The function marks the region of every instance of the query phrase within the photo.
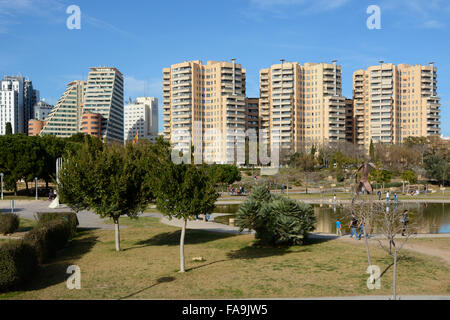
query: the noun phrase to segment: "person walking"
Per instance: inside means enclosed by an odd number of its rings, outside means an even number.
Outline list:
[[[386,201],[389,202],[390,202],[390,193],[391,192],[387,191],[386,196]]]
[[[360,241],[364,232],[365,226],[365,225],[362,221],[359,226],[359,239]],[[367,232],[367,229],[366,231],[365,238],[369,238],[369,236]]]
[[[381,197],[382,197],[381,191],[379,191],[377,192],[379,201],[381,201]]]
[[[338,236],[342,236],[342,229],[341,231],[342,226],[341,221],[338,219],[336,222],[336,235]]]
[[[397,193],[394,193],[394,200],[397,204],[398,200]]]
[[[409,220],[408,215],[408,210],[405,210],[402,215],[403,228],[402,232],[402,236],[406,236],[406,233]]]
[[[337,198],[336,194],[334,194],[333,201],[334,204],[337,204]]]
[[[353,215],[349,226],[351,229],[351,233],[350,238],[353,238],[353,235],[355,235],[355,239],[358,239],[357,229],[359,224],[358,221],[354,215]]]

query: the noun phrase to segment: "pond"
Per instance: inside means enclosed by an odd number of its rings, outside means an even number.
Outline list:
[[[409,216],[413,219],[415,215],[422,214],[423,218],[420,224],[419,233],[426,234],[445,234],[450,233],[450,204],[442,204],[434,203],[430,204],[416,203],[401,203],[398,208],[401,210],[409,209]],[[313,205],[314,210],[317,222],[316,227],[316,232],[333,234],[336,233],[336,219],[342,219],[344,230],[347,229],[348,222],[344,219],[343,220],[344,214],[342,207],[335,207],[331,205],[325,204],[323,206],[317,205]],[[217,213],[229,213],[229,215],[214,218],[217,223],[228,224],[230,218],[235,218],[235,215],[239,209],[240,205],[236,204],[231,205],[218,205],[214,212]]]

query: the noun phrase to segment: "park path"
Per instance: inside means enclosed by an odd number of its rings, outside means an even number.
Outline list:
[[[436,257],[442,260],[450,268],[450,251],[430,246],[407,242],[404,246],[403,249],[411,251],[425,255]],[[450,234],[424,234],[415,236],[410,239],[445,238],[450,239]],[[360,242],[359,240],[350,239],[348,235],[338,238],[339,241],[343,241],[350,242],[360,245],[364,245],[365,243],[363,238]],[[377,237],[373,237],[369,240],[369,244],[379,246],[379,244],[376,240]],[[388,246],[387,242],[383,241],[384,245]]]

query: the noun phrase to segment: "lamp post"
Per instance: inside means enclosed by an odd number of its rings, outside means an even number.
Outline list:
[[[38,177],[35,177],[35,186],[36,196],[36,200],[38,200]]]
[[[4,173],[0,173],[1,183],[1,200],[4,200],[3,187],[3,183]]]

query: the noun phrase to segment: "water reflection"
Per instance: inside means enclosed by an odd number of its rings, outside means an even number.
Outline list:
[[[416,216],[420,215],[424,218],[420,220],[418,233],[437,234],[450,233],[450,204],[440,204],[402,203],[394,202],[385,208],[388,210],[408,210],[412,220]],[[325,204],[321,205],[313,205],[314,210],[317,222],[316,228],[316,232],[336,234],[336,223],[337,219],[341,219],[343,230],[344,232],[348,232],[349,221],[343,207],[335,204],[332,205]],[[229,213],[231,218],[239,209],[239,205],[220,205],[216,207],[215,213]]]

